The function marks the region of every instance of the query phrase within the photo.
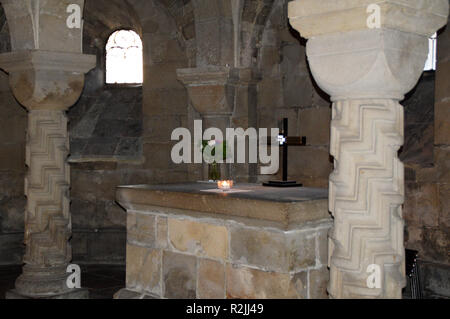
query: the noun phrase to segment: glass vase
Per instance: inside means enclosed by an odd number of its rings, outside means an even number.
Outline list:
[[[218,163],[214,162],[208,165],[208,179],[213,181],[217,181],[221,180],[221,176],[220,167]]]

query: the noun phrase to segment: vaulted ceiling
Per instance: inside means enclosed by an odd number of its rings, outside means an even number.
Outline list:
[[[140,22],[136,13],[132,7],[127,1],[119,0],[85,0],[84,21],[84,33],[92,38],[98,38],[105,39],[111,32],[120,28],[136,30],[140,34]]]

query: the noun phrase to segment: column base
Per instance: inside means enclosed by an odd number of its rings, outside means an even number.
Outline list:
[[[89,293],[88,289],[82,288],[80,289],[74,289],[71,291],[59,294],[50,295],[44,296],[29,296],[18,293],[16,290],[11,290],[7,292],[6,291],[5,299],[89,299]]]

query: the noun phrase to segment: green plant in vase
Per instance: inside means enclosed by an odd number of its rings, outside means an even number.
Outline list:
[[[207,140],[202,140],[202,153],[205,159],[208,163],[208,179],[214,181],[221,180],[221,176],[220,163],[226,161],[227,157],[227,147],[225,141]],[[215,155],[217,151],[217,156]],[[217,161],[219,158],[219,162]]]

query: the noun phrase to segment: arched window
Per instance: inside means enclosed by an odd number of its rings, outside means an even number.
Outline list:
[[[139,36],[136,32],[129,30],[120,30],[113,33],[109,38],[106,47],[106,84],[143,84],[143,53],[142,42]]]

